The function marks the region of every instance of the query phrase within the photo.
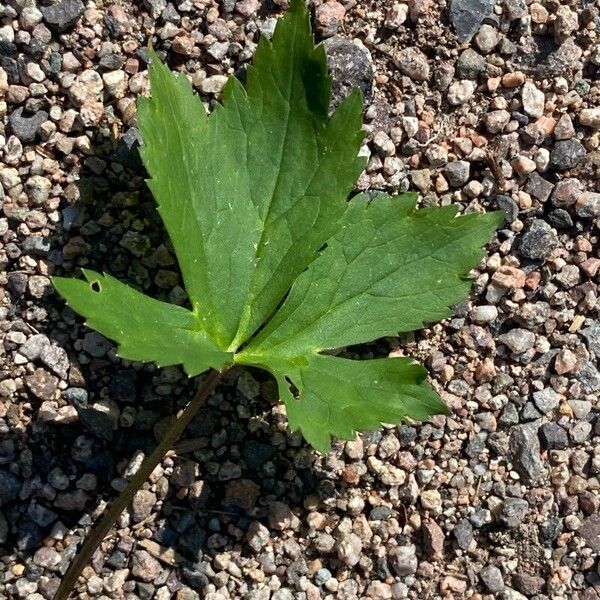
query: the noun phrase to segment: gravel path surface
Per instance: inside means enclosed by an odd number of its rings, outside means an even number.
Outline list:
[[[273,383],[256,371],[227,379],[188,431],[176,454],[164,460],[84,573],[79,597],[96,599],[261,600],[485,598],[597,600],[600,594],[600,381],[599,252],[600,188],[600,3],[594,0],[452,0],[366,1],[314,2],[315,27],[330,56],[336,100],[357,84],[365,93],[368,167],[358,182],[359,189],[421,192],[423,205],[460,203],[465,210],[504,209],[506,221],[477,272],[472,298],[457,307],[453,319],[429,329],[360,349],[363,356],[405,353],[423,361],[453,414],[424,424],[388,427],[317,456],[288,426]],[[243,74],[261,33],[270,35],[286,1],[61,0],[54,4],[12,0],[0,3],[0,354],[0,598],[50,599],[82,536],[155,440],[172,413],[192,395],[193,386],[178,368],[157,369],[117,360],[112,344],[87,328],[53,293],[48,277],[54,273],[76,275],[80,266],[103,269],[161,299],[186,302],[175,260],[146,186],[137,151],[134,98],[147,90],[147,45],[150,40],[172,67],[188,74],[207,105],[214,104],[229,73]]]

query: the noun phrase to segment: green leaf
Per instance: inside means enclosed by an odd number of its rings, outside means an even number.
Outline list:
[[[308,13],[303,2],[295,2],[289,13],[279,22],[271,42],[261,37],[252,65],[248,68],[246,89],[232,77],[223,92],[223,103],[208,116],[184,75],[174,76],[154,55],[149,74],[153,98],[139,100],[139,122],[144,141],[141,154],[151,178],[149,182],[177,254],[187,292],[207,331],[224,347],[236,350],[264,321],[277,306],[298,274],[315,258],[318,250],[335,231],[346,208],[346,199],[364,165],[357,155],[363,137],[361,129],[362,103],[358,91],[350,96],[329,120],[327,114],[330,91],[324,48],[314,48]]]
[[[341,230],[332,238],[323,252],[296,281],[282,306],[266,326],[236,358],[238,362],[259,365],[272,371],[279,383],[280,392],[285,399],[291,427],[300,428],[307,439],[318,449],[329,448],[329,435],[350,439],[356,430],[370,429],[383,422],[397,422],[407,416],[419,419],[445,411],[445,406],[424,382],[424,370],[397,359],[351,361],[320,355],[321,351],[357,344],[419,328],[424,324],[451,316],[451,307],[467,296],[471,284],[467,274],[482,258],[484,245],[501,222],[500,213],[458,215],[456,206],[416,210],[416,195],[409,194],[398,199],[381,195],[370,201],[364,196],[357,196],[351,201]],[[299,399],[292,403],[287,380],[299,390]]]
[[[305,366],[290,369],[289,375],[276,374],[281,396],[285,401],[290,429],[301,429],[304,438],[317,449],[325,453],[330,447],[330,435],[349,440],[354,439],[357,431],[377,430],[381,423],[396,423],[408,417],[417,420],[425,419],[433,414],[445,413],[449,411],[431,387],[425,381],[427,371],[409,358],[391,358],[358,361],[323,355],[312,355]],[[286,376],[298,390],[298,397],[292,396]]]
[[[292,356],[367,342],[382,337],[413,330],[451,315],[451,308],[467,295],[471,284],[467,274],[483,257],[483,247],[501,221],[501,213],[472,214],[456,217],[457,206],[416,210],[416,196],[411,194],[400,198],[393,198],[381,195],[370,201],[363,195],[355,197],[349,205],[347,217],[340,231],[330,241],[325,250],[296,281],[282,307],[244,351],[249,356]]]
[[[482,249],[501,220],[498,214],[457,215],[456,206],[416,210],[416,196],[347,199],[365,163],[357,156],[363,138],[361,120],[362,104],[359,92],[352,93],[329,118],[330,85],[323,48],[313,43],[308,12],[302,0],[292,0],[289,12],[278,22],[272,42],[261,38],[244,86],[232,76],[222,93],[222,101],[209,116],[184,75],[175,75],[151,52],[151,98],[139,98],[138,117],[144,143],[141,153],[150,177],[148,181],[178,259],[192,310],[159,302],[107,276],[85,271],[88,282],[54,278],[56,287],[73,309],[87,318],[87,324],[119,343],[120,356],[134,360],[153,361],[160,365],[182,364],[190,375],[236,363],[264,368],[276,376],[292,429],[299,429],[317,449],[327,449],[332,435],[349,439],[357,432],[406,418],[419,419],[448,410],[425,380],[425,370],[408,359],[349,360],[321,353],[414,329],[451,315],[451,308],[469,293],[468,273],[483,257]]]
[[[87,282],[71,278],[53,277],[53,284],[74,311],[86,316],[86,324],[119,344],[118,355],[123,358],[136,361],[153,361],[159,366],[182,364],[190,377],[211,368],[219,369],[232,360],[232,355],[221,351],[198,325],[198,321],[193,313],[181,307],[153,299],[120,282],[109,275],[102,275],[90,270],[83,270]]]

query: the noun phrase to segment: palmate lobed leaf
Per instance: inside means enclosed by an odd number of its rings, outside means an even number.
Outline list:
[[[416,209],[416,196],[346,199],[365,163],[360,159],[362,100],[356,91],[328,118],[330,86],[323,47],[314,47],[307,10],[302,0],[294,0],[288,14],[278,22],[272,42],[261,38],[245,86],[232,76],[223,92],[222,102],[209,116],[184,75],[175,76],[153,53],[149,73],[152,97],[138,99],[139,125],[145,142],[141,154],[150,177],[148,182],[176,252],[192,311],[154,300],[106,275],[85,271],[87,282],[54,277],[56,289],[90,326],[119,343],[120,357],[166,365],[182,363],[189,376],[237,363],[265,368],[276,377],[292,430],[297,428],[316,449],[327,451],[332,436],[350,439],[359,431],[377,428],[382,422],[397,422],[405,418],[422,419],[448,410],[425,380],[426,371],[408,358],[350,360],[321,353],[417,328],[450,315],[452,306],[469,294],[468,272],[483,258],[482,248],[501,221],[499,213],[458,216],[456,207]]]

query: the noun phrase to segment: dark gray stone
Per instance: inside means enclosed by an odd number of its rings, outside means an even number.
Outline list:
[[[527,501],[521,498],[507,497],[504,502],[499,517],[499,521],[508,527],[513,528],[518,527],[523,521],[529,509],[529,505]]]
[[[369,51],[365,48],[356,44],[349,40],[337,36],[328,39],[323,42],[327,54],[329,70],[332,78],[332,90],[331,107],[335,108],[347,97],[354,88],[360,88],[366,106],[372,100],[373,71],[372,60]]]
[[[546,259],[556,247],[558,243],[557,237],[550,226],[544,221],[540,219],[534,219],[526,233],[522,235],[518,244],[518,253],[525,258],[535,260]]]
[[[9,131],[17,137],[21,142],[26,143],[33,142],[40,130],[42,124],[48,120],[48,113],[41,110],[33,114],[24,113],[24,107],[19,107],[12,112],[8,119]]]
[[[523,408],[521,412],[520,419],[521,421],[526,422],[534,421],[538,419],[542,416],[535,406],[533,402],[527,402]]]
[[[376,521],[388,519],[391,516],[392,512],[391,508],[384,506],[374,507],[370,512],[369,517],[370,520]]]
[[[516,406],[511,403],[507,403],[499,419],[499,423],[506,425],[515,425],[519,423],[519,415]]]
[[[9,471],[2,469],[0,472],[0,506],[1,506],[16,499],[21,489],[22,485],[21,481]]]
[[[448,163],[444,169],[444,175],[448,182],[453,187],[459,187],[465,184],[469,180],[470,174],[470,163],[462,160],[456,160]]]
[[[484,57],[471,48],[468,48],[462,52],[456,63],[456,72],[459,78],[466,79],[476,80],[478,76],[486,71],[486,63]]]
[[[137,589],[140,600],[152,600],[155,596],[156,589],[154,585],[150,583],[141,582],[137,582]]]
[[[543,446],[547,449],[563,449],[568,447],[569,443],[567,432],[561,426],[554,422],[550,422],[543,424],[539,431],[540,436]]]
[[[600,321],[588,321],[589,325],[580,331],[585,339],[588,348],[590,352],[598,358],[600,358]]]
[[[493,565],[488,565],[481,570],[480,577],[487,589],[492,593],[499,593],[503,591],[505,587],[505,584],[500,569]]]
[[[539,525],[539,538],[541,543],[548,547],[552,547],[554,540],[563,532],[563,523],[561,518],[555,515],[549,517],[545,523]]]
[[[81,388],[67,388],[62,392],[62,396],[68,403],[73,405],[78,408],[83,408],[87,407],[88,401],[88,393],[85,389]]]
[[[560,398],[556,392],[551,388],[548,388],[534,392],[533,397],[536,406],[544,415],[558,407]]]
[[[579,68],[581,64],[582,50],[571,36],[554,51],[549,54],[546,62],[539,65],[538,70],[548,75],[559,75],[566,76]],[[536,36],[541,38],[543,36]]]
[[[112,440],[115,431],[118,423],[118,410],[110,403],[100,401],[87,408],[76,407],[81,421],[87,427],[95,434],[104,439],[108,440]]]
[[[76,21],[84,11],[85,7],[81,0],[63,0],[55,4],[40,7],[44,21],[49,28],[59,33],[63,32],[75,23]]]
[[[492,14],[495,3],[495,0],[452,0],[450,4],[449,17],[452,24],[457,34],[458,39],[462,42],[470,40],[478,30],[485,18]]]
[[[270,445],[251,440],[244,444],[242,454],[247,467],[253,470],[258,470],[262,468],[264,464],[274,456],[276,449]]]
[[[585,147],[576,139],[557,141],[551,153],[551,165],[558,170],[567,170],[575,167],[586,154]]]
[[[57,513],[51,510],[36,502],[33,502],[28,509],[28,515],[35,523],[41,527],[46,527],[55,521],[58,517]]]
[[[473,526],[469,520],[465,518],[458,522],[455,526],[453,530],[453,534],[456,540],[459,547],[463,550],[467,551],[469,548],[473,538]]]
[[[17,528],[16,545],[18,549],[25,552],[29,552],[37,550],[40,546],[42,539],[42,530],[39,526],[29,519],[25,518],[20,521]]]
[[[525,191],[535,198],[543,202],[547,200],[552,192],[554,185],[544,179],[537,173],[534,172],[529,175],[527,183],[525,187]]]
[[[8,274],[7,280],[7,288],[13,297],[18,298],[22,297],[25,293],[27,288],[27,274],[22,272],[12,272]]]
[[[498,195],[496,198],[496,203],[499,209],[503,210],[505,217],[505,222],[510,224],[515,221],[518,217],[519,212],[519,208],[517,204],[508,196],[504,195]]]
[[[585,394],[590,394],[600,390],[600,373],[592,361],[586,361],[581,364],[579,369],[575,374],[576,379],[580,382],[582,392]]]
[[[526,485],[534,484],[542,479],[546,473],[545,467],[540,457],[540,445],[538,437],[538,425],[534,423],[528,423],[523,425],[513,426],[510,431],[509,448],[510,457],[514,467]]]
[[[548,220],[550,224],[554,227],[558,229],[568,229],[573,227],[573,221],[571,216],[566,210],[562,209],[555,209],[548,214]]]

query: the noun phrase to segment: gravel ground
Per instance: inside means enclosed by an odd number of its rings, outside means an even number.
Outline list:
[[[272,381],[255,371],[228,378],[189,429],[176,454],[165,459],[84,573],[79,598],[103,599],[260,600],[484,598],[593,600],[599,598],[600,508],[600,319],[598,314],[600,185],[599,1],[591,0],[454,0],[451,6],[432,0],[346,2],[315,2],[315,27],[330,54],[336,99],[358,84],[365,93],[368,167],[357,187],[399,192],[418,189],[424,205],[459,203],[467,210],[503,208],[507,220],[477,272],[471,299],[458,306],[452,319],[429,329],[360,349],[363,356],[405,353],[423,361],[453,414],[419,425],[388,427],[318,455],[289,430]],[[51,4],[11,0],[0,5],[0,154],[0,332],[0,598],[50,599],[87,529],[155,441],[170,414],[187,401],[194,386],[178,368],[156,369],[115,359],[113,344],[91,331],[52,293],[50,274],[76,274],[80,266],[103,269],[157,297],[180,303],[186,302],[175,260],[143,180],[134,99],[147,90],[147,45],[150,40],[171,66],[188,74],[207,105],[214,103],[228,74],[243,73],[261,32],[269,36],[285,1],[65,0]]]

